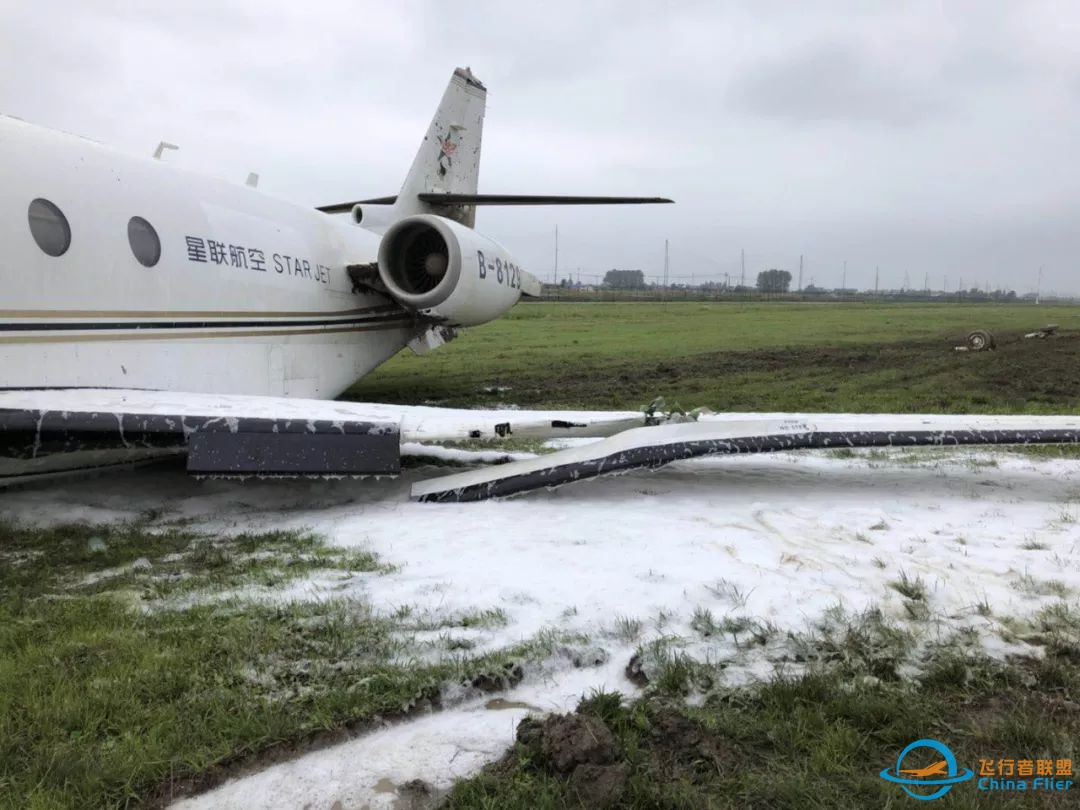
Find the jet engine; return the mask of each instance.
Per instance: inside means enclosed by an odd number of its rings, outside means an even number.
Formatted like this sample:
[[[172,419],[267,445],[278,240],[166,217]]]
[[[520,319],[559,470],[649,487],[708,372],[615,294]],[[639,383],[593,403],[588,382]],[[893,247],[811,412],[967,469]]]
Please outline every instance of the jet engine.
[[[381,281],[396,300],[408,309],[450,326],[473,326],[496,319],[512,307],[524,292],[532,293],[538,282],[519,268],[513,259],[500,245],[465,226],[446,218],[430,214],[418,214],[398,221],[384,233],[378,252],[378,270]]]

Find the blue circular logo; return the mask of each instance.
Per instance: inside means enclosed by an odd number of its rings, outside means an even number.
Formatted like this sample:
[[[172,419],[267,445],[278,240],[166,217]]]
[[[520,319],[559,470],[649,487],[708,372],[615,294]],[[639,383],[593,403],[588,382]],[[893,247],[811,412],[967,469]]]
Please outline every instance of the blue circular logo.
[[[898,757],[895,768],[881,770],[880,777],[888,781],[898,783],[909,796],[921,800],[931,800],[939,798],[947,794],[953,785],[971,779],[974,775],[972,770],[964,769],[962,773],[958,768],[955,757],[949,748],[936,740],[924,739],[915,742],[906,747]],[[906,755],[918,748],[929,748],[938,752],[944,759],[923,768],[911,769],[902,769],[902,763]],[[926,795],[911,791],[906,785],[941,786],[938,790]]]

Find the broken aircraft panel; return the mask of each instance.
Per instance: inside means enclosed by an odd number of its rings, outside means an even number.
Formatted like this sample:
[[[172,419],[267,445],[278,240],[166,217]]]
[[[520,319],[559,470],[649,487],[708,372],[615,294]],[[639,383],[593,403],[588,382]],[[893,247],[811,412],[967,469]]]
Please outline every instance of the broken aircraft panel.
[[[1021,444],[1080,444],[1080,417],[964,416],[920,417],[894,416],[895,424],[889,427],[887,415],[825,417],[819,424],[789,419],[770,421],[708,421],[632,429],[602,441],[522,461],[422,481],[412,486],[412,499],[427,502],[459,502],[497,498],[638,469],[654,469],[678,461],[708,456],[813,449]]]

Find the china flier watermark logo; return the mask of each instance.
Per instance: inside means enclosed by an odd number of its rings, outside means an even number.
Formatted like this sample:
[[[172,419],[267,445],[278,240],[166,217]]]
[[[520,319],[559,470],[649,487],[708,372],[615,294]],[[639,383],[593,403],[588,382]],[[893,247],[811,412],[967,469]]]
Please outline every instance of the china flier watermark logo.
[[[913,798],[921,800],[932,800],[944,797],[956,784],[973,779],[974,773],[969,769],[960,769],[951,750],[941,742],[929,739],[921,739],[907,746],[900,754],[894,768],[886,768],[879,773],[882,779],[899,784],[906,793]],[[919,749],[929,749],[935,752],[930,763],[920,767],[915,767],[910,763],[905,767],[905,757]],[[911,789],[915,787],[937,788],[931,792],[927,793]]]

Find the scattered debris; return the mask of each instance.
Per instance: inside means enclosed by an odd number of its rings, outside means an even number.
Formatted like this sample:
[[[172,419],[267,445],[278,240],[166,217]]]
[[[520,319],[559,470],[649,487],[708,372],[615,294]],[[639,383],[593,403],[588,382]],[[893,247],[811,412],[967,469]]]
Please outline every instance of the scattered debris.
[[[653,426],[668,423],[674,423],[697,422],[700,416],[713,414],[713,410],[703,407],[699,407],[687,412],[676,403],[669,410],[665,411],[666,402],[663,396],[657,396],[644,410],[645,420],[645,426]]]
[[[1043,339],[1054,336],[1059,328],[1057,324],[1049,324],[1037,330],[1024,335],[1025,340],[1034,338],[1039,339]]]

